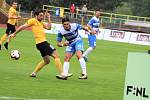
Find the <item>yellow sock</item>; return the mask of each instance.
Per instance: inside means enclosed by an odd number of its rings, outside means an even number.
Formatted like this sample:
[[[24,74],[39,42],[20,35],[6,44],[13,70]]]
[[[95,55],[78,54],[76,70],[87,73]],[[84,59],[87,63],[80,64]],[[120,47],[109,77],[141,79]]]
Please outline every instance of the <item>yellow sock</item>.
[[[62,64],[59,58],[55,58],[57,59],[54,59],[55,63],[55,67],[56,65],[58,72],[59,70],[59,74],[61,74],[63,72],[62,65]]]
[[[35,73],[39,72],[46,64],[44,61],[45,60],[43,60],[39,62],[34,70]]]
[[[7,36],[7,34],[4,34],[1,38],[0,45],[6,40]]]

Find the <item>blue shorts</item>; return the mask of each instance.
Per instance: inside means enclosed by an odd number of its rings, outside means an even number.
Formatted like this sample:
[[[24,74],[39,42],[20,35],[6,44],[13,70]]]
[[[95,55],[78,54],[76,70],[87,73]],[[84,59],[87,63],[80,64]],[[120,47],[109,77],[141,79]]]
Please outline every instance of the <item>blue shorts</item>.
[[[70,44],[70,45],[66,47],[66,52],[75,53],[77,50],[84,51],[83,42],[82,40],[78,40],[78,41],[72,44]]]
[[[92,47],[96,47],[96,35],[93,35],[89,34],[88,37],[89,46]]]

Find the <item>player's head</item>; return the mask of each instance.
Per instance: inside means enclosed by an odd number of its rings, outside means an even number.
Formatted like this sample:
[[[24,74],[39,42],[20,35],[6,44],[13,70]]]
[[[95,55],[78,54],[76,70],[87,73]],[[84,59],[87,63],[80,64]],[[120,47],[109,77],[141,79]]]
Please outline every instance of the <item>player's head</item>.
[[[42,21],[44,18],[44,11],[42,10],[36,10],[34,13],[35,18],[39,21]]]
[[[17,7],[17,2],[15,1],[12,2],[12,7],[16,9]]]
[[[62,21],[63,26],[65,30],[69,31],[71,27],[70,28],[70,23],[69,18],[63,18]]]
[[[102,14],[101,13],[99,9],[96,9],[95,12],[95,16],[98,17]]]

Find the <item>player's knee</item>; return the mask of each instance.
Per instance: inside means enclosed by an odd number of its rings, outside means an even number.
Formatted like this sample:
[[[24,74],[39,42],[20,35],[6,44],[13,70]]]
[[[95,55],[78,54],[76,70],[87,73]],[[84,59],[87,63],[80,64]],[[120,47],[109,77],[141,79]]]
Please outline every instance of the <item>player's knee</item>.
[[[52,55],[55,59],[60,58],[58,52],[55,50]]]
[[[51,63],[50,62],[50,60],[48,59],[44,59],[44,62],[47,64]]]
[[[60,59],[59,55],[56,55],[52,58],[56,59]]]
[[[77,55],[77,59],[83,58],[81,57],[83,56],[79,55],[81,56]]]
[[[76,54],[77,59],[83,58],[82,57],[82,53],[77,54],[79,53]]]
[[[96,47],[97,46],[94,46],[90,48],[94,50]]]
[[[64,61],[69,62],[70,61],[70,57],[66,57],[65,56]]]

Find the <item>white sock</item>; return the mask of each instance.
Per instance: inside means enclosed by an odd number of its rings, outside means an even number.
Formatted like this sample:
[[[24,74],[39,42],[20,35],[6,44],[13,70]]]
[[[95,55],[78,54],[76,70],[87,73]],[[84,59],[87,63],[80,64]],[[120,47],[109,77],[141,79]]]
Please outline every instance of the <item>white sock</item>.
[[[90,54],[94,49],[91,47],[89,47],[83,54],[84,57],[87,57],[89,53]]]
[[[79,59],[79,60],[82,71],[82,74],[87,74],[86,71],[86,64],[84,59],[82,58]]]
[[[64,76],[67,76],[68,75],[69,67],[69,62],[64,62],[63,67],[63,72]]]

